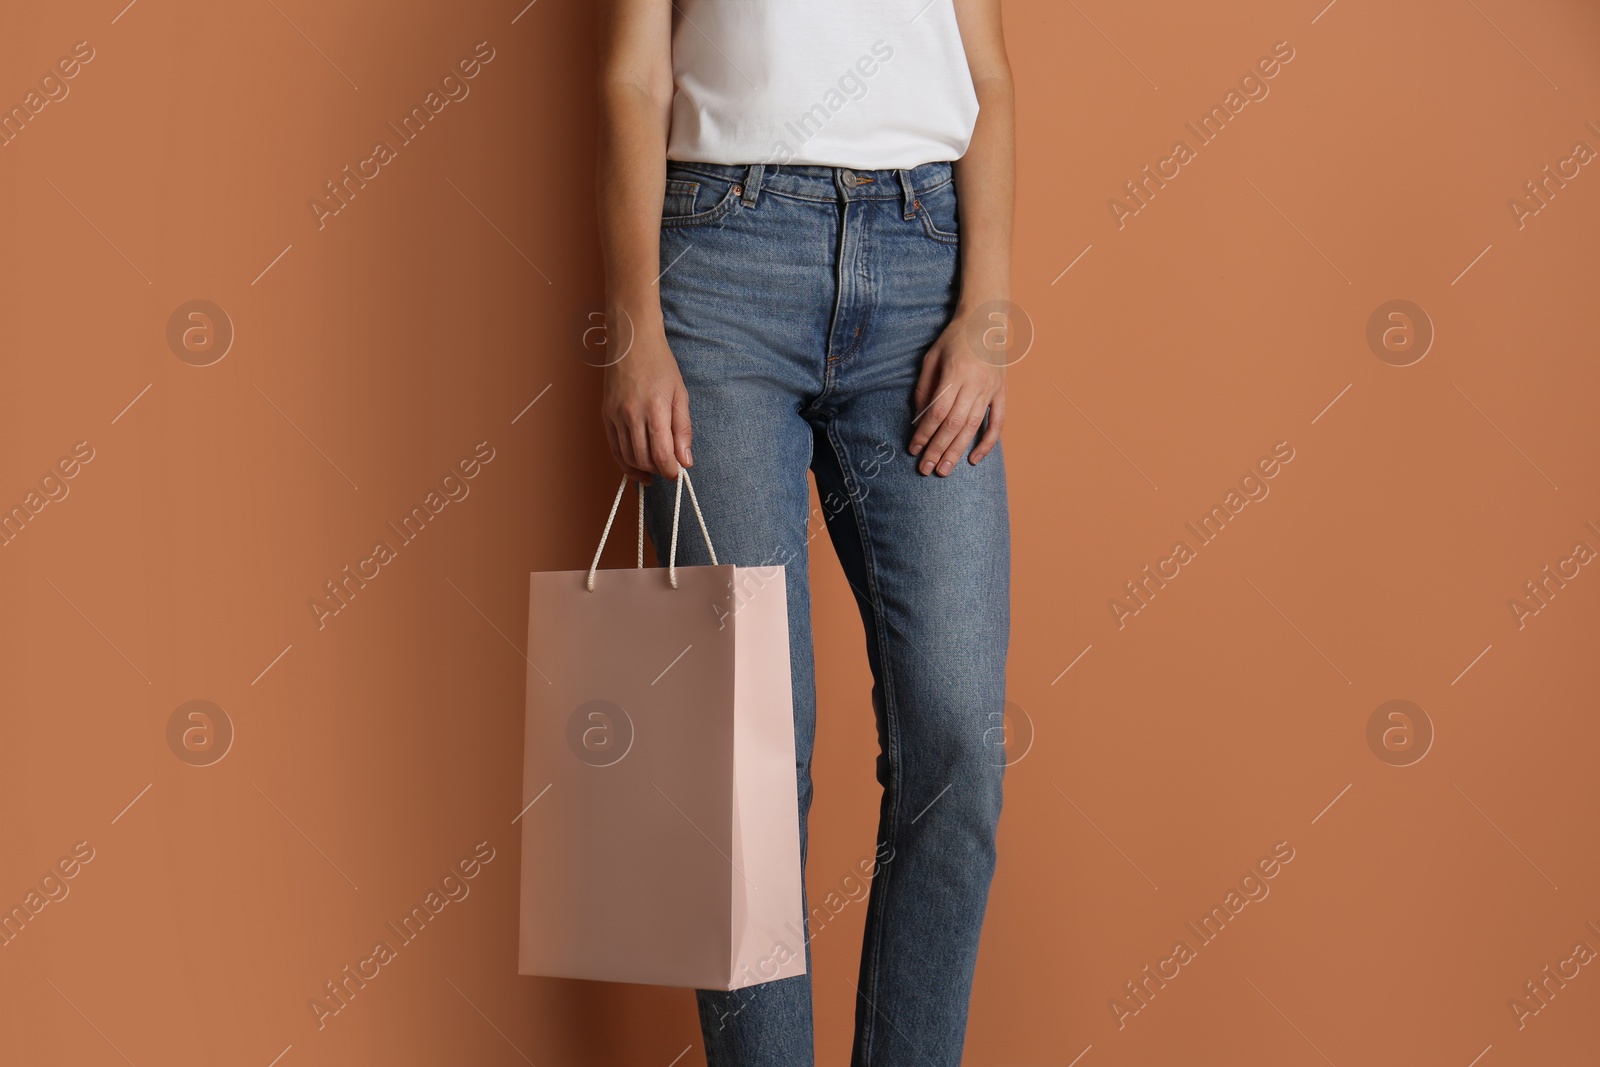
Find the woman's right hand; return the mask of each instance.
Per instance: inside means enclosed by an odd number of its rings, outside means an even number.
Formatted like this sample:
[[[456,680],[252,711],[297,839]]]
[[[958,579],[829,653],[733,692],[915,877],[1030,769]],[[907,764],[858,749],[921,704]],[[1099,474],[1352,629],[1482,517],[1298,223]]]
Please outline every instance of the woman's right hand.
[[[675,479],[680,466],[693,467],[690,446],[692,436],[687,393],[677,364],[662,330],[640,330],[633,336],[633,342],[625,356],[605,368],[602,405],[602,416],[614,461],[633,479],[648,485],[653,474]]]

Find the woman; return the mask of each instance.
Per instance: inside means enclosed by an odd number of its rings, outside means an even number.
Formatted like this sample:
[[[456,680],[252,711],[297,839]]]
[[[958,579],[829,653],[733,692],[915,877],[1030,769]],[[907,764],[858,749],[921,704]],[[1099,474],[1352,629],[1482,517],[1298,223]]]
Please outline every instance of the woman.
[[[960,1063],[979,935],[995,861],[1004,762],[1001,726],[1009,621],[1009,523],[1000,436],[1004,413],[1004,362],[978,342],[1008,295],[1014,164],[1012,87],[997,0],[611,0],[603,48],[599,193],[610,337],[628,339],[627,354],[606,368],[602,416],[615,462],[646,488],[648,523],[658,553],[668,541],[678,465],[690,467],[720,563],[787,568],[802,864],[815,727],[815,684],[807,572],[810,470],[815,475],[825,523],[864,619],[880,748],[879,866],[872,881],[857,994],[853,1067]],[[809,933],[806,974],[730,991],[696,991],[711,1066],[813,1064]],[[680,539],[679,564],[710,563],[698,538]]]

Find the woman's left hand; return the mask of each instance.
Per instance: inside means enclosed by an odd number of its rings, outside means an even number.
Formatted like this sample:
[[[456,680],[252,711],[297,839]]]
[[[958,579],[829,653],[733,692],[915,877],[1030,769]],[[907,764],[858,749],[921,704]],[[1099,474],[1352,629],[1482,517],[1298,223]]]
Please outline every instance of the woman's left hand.
[[[959,310],[925,356],[914,394],[914,432],[908,446],[910,454],[923,456],[918,468],[921,474],[949,475],[989,414],[988,426],[968,458],[976,466],[999,442],[1004,416],[1005,380],[1004,356],[977,350],[970,344],[968,331],[970,312]]]

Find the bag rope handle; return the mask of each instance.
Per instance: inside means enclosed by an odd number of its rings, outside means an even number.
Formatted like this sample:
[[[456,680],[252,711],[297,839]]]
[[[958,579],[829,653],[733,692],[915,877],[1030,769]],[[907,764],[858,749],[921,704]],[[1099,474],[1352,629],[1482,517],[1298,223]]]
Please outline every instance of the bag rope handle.
[[[669,557],[669,581],[673,589],[678,588],[675,564],[683,486],[688,485],[692,504],[713,565],[717,565],[716,554],[688,471],[680,465],[675,491],[672,536]],[[603,549],[613,525],[629,478],[624,474],[615,497],[595,555],[587,574],[586,587],[589,592],[594,592],[595,576]],[[638,481],[638,514],[637,568],[643,568],[643,550],[645,530],[645,509],[644,484]]]
[[[682,492],[684,485],[688,485],[691,501],[713,565],[717,565],[717,560],[700,506],[687,469],[680,465],[674,502],[674,519],[669,558],[669,580],[672,588],[677,589],[675,560]]]

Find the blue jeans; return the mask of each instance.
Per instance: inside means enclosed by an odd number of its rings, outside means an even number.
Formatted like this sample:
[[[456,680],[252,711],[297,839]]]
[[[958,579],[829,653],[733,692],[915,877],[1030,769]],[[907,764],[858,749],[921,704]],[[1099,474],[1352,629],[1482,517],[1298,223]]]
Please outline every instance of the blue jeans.
[[[667,337],[686,384],[694,437],[692,475],[719,563],[786,567],[802,865],[806,855],[816,700],[808,573],[811,508],[806,471],[815,475],[824,523],[864,620],[879,746],[875,772],[883,789],[857,993],[852,1067],[955,1067],[960,1063],[980,931],[995,863],[1005,761],[1002,724],[1009,631],[1009,525],[1002,451],[998,446],[977,466],[961,461],[948,476],[922,475],[906,447],[913,431],[913,390],[924,355],[950,320],[959,291],[957,204],[950,162],[871,172],[809,165],[731,165],[670,161],[662,222],[660,295]],[[824,905],[807,899],[806,974],[731,990],[695,992],[710,1067],[813,1065],[810,930],[843,906],[836,891]],[[663,561],[671,532],[674,480],[657,476],[646,491],[649,531]],[[676,557],[683,566],[711,562],[686,500]],[[853,872],[824,871],[828,885],[848,884]]]

